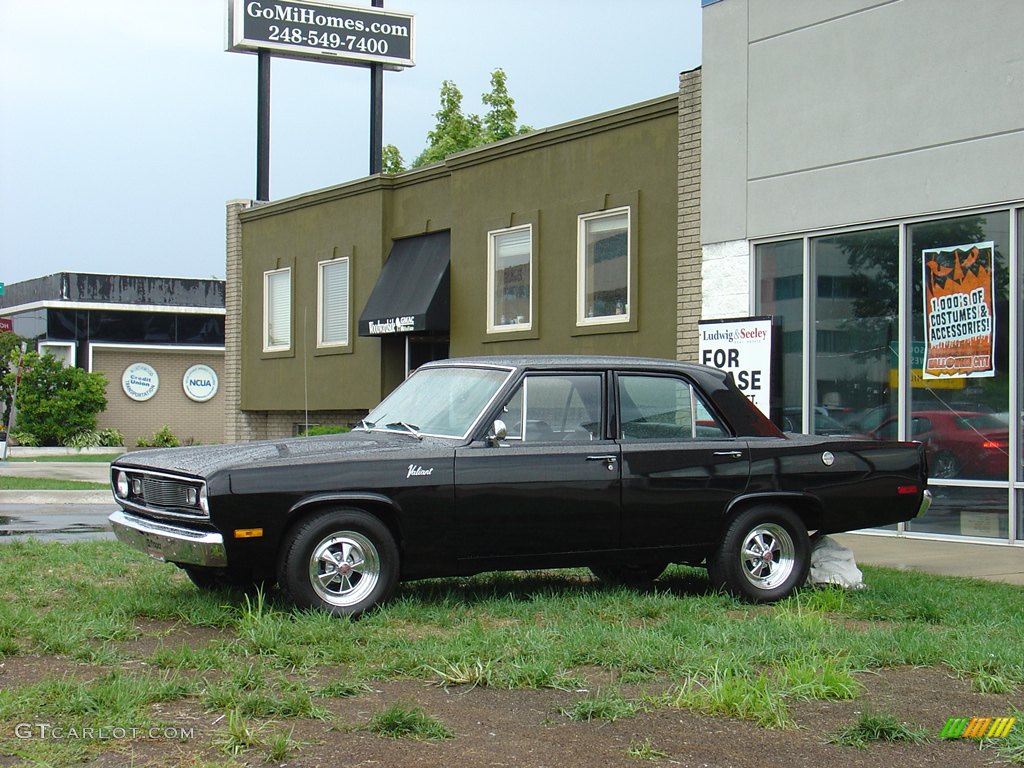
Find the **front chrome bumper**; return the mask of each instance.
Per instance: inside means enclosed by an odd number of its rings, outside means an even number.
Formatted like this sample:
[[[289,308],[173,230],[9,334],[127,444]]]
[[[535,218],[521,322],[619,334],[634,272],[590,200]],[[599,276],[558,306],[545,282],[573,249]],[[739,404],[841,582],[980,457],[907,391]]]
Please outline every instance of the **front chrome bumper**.
[[[208,567],[227,567],[227,561],[222,534],[203,532],[164,523],[159,523],[118,510],[111,515],[109,520],[117,539],[126,544],[140,550],[161,561]]]

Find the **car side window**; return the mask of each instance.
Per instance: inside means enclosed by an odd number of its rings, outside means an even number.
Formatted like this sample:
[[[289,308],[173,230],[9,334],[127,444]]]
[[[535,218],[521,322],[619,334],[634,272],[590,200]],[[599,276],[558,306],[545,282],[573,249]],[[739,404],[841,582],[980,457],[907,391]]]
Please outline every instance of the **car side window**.
[[[690,383],[682,379],[665,376],[619,375],[618,380],[619,412],[619,438],[623,440],[648,440],[722,438],[730,436],[728,432],[708,409]]]
[[[585,442],[601,438],[601,376],[597,374],[531,374],[526,377],[506,404],[500,417],[507,425],[507,441],[538,442]]]

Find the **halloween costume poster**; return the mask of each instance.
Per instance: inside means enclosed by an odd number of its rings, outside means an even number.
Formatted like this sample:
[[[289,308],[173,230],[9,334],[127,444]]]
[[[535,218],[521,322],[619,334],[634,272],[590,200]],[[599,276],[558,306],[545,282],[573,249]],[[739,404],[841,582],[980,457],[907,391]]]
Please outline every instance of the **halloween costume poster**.
[[[995,321],[994,241],[923,250],[925,349],[923,379],[990,377],[995,376],[994,347]]]

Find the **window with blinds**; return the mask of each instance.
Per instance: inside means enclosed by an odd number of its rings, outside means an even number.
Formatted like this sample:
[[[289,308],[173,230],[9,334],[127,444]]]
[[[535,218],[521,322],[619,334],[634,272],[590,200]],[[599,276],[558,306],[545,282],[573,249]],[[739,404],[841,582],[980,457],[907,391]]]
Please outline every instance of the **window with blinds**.
[[[577,325],[629,322],[630,316],[630,215],[628,207],[611,211],[579,216],[578,248]]]
[[[291,268],[264,272],[264,351],[269,352],[291,349]]]
[[[532,269],[532,226],[521,227],[489,233],[488,264],[488,332],[530,329],[532,324],[531,309]]]
[[[349,282],[350,265],[348,257],[319,263],[318,294],[318,347],[346,346],[350,343]]]

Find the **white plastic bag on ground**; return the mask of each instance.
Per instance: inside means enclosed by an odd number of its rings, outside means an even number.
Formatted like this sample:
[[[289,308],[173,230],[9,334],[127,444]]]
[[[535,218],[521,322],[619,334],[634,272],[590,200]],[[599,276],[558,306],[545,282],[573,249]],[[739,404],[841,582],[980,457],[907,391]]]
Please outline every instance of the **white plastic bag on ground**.
[[[851,550],[843,546],[828,536],[822,536],[815,541],[812,549],[808,583],[812,585],[835,585],[850,589],[862,589],[866,586],[863,579],[863,574],[856,564]]]

